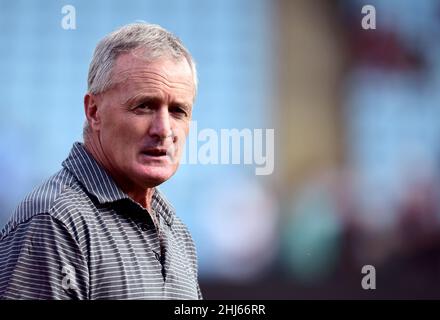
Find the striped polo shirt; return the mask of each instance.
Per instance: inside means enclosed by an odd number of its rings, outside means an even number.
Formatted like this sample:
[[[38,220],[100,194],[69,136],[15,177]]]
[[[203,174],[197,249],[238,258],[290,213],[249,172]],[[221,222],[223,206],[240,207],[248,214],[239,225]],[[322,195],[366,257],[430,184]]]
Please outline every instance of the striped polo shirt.
[[[86,150],[82,143],[77,142],[73,146],[69,156],[62,164],[63,168],[31,193],[20,203],[15,212],[0,234],[0,297],[4,299],[202,299],[197,276],[197,262],[195,246],[187,227],[175,214],[174,209],[156,188],[152,198],[152,213],[157,219],[156,225],[151,218],[149,212],[123,192],[106,172]]]

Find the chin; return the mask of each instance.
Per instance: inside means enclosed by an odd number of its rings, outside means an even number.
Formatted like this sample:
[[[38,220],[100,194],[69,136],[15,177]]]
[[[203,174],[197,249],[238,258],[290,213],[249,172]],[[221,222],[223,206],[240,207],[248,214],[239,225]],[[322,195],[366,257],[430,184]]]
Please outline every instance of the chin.
[[[154,187],[159,185],[163,183],[172,177],[176,171],[175,168],[165,167],[147,167],[149,168],[144,168],[141,175],[141,179],[143,183],[146,187]]]

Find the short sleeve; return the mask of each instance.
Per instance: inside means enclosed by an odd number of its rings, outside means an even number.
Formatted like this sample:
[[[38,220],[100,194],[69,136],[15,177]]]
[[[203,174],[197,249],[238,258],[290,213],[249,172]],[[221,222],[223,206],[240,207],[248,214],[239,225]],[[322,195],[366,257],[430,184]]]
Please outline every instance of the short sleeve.
[[[88,299],[89,283],[87,262],[83,256],[77,243],[63,224],[48,214],[37,214],[27,221],[22,223],[0,240],[0,299],[30,299],[34,300],[41,299]]]

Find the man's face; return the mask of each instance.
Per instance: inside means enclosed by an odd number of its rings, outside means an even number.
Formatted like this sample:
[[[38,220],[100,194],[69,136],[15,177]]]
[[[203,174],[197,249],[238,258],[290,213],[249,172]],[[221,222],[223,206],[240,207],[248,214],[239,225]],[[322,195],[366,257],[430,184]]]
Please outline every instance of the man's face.
[[[98,134],[105,160],[109,165],[111,172],[126,183],[133,184],[141,188],[150,188],[156,186],[169,179],[177,170],[184,142],[188,134],[195,91],[192,72],[187,61],[183,59],[176,61],[170,58],[159,58],[149,63],[142,57],[142,53],[136,51],[118,56],[112,72],[112,79],[117,85],[96,97],[99,115]]]

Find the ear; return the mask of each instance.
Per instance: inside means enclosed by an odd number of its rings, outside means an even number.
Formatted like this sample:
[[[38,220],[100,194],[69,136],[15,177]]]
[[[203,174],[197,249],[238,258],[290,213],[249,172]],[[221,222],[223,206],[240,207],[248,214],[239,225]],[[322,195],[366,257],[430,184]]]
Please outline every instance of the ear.
[[[92,130],[99,130],[101,123],[100,114],[98,108],[98,100],[99,100],[97,96],[89,93],[87,93],[84,97],[84,107],[85,113],[89,126]]]

